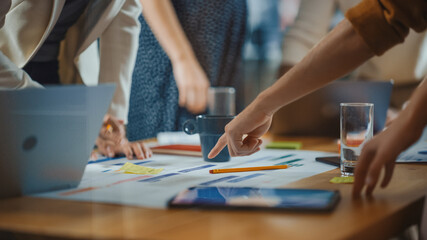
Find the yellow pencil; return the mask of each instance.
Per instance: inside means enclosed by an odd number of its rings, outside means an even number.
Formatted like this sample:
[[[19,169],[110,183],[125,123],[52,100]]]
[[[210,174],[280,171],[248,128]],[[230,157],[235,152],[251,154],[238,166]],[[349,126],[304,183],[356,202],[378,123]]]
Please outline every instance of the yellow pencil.
[[[267,170],[284,169],[288,168],[288,165],[279,165],[275,166],[264,166],[256,167],[238,168],[220,169],[216,169],[210,170],[208,171],[212,174],[223,173],[240,172],[253,171]]]

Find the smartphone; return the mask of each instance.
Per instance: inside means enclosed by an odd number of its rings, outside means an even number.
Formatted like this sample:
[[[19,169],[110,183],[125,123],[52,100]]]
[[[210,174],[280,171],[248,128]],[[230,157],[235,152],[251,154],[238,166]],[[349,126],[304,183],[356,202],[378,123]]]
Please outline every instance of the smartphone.
[[[339,201],[340,195],[338,191],[323,190],[315,189],[295,189],[273,188],[232,187],[216,187],[196,186],[183,191],[171,199],[168,203],[168,207],[172,207],[188,208],[192,207],[207,208],[246,209],[269,210],[313,211],[329,211],[333,210]]]
[[[326,157],[317,157],[315,160],[320,162],[332,165],[338,167],[340,167],[340,156],[330,156]]]

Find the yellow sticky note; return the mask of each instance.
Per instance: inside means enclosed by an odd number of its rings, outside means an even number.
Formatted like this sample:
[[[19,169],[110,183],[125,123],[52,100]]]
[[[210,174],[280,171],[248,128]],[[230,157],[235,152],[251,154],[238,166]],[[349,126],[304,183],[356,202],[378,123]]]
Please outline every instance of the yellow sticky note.
[[[164,168],[160,168],[158,169],[152,168],[136,165],[132,163],[128,162],[127,162],[119,169],[122,171],[127,174],[157,174],[164,170],[162,169]]]
[[[348,177],[335,177],[330,180],[331,183],[353,183],[354,181],[354,177],[350,177],[352,176]]]

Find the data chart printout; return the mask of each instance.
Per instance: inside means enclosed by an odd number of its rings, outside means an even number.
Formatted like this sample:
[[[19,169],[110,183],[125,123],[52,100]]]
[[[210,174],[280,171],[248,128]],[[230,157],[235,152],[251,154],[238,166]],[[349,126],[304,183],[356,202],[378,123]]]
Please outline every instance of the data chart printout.
[[[399,156],[397,160],[398,163],[422,162],[426,162],[427,164],[427,128],[425,128],[422,135],[418,141],[401,154]]]
[[[230,162],[220,163],[205,162],[201,157],[178,156],[170,155],[156,155],[146,160],[129,160],[125,158],[115,159],[108,158],[89,161],[80,184],[77,188],[39,194],[33,196],[59,199],[108,203],[158,208],[166,208],[168,200],[181,191],[193,186],[234,186],[255,187],[274,188],[336,168],[332,166],[315,161],[315,157],[330,156],[331,153],[314,151],[278,150],[264,149],[250,156],[232,158]],[[287,169],[210,174],[208,170],[217,169],[268,166],[275,166],[277,165],[288,165]],[[163,170],[156,174],[130,174],[120,170],[128,162],[144,167]]]

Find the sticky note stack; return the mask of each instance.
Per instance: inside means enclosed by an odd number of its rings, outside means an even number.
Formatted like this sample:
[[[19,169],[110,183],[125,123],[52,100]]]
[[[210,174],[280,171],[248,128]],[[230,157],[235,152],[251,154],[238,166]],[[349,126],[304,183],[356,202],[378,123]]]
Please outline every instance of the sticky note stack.
[[[302,143],[300,142],[280,141],[276,141],[278,142],[272,142],[267,145],[266,144],[266,148],[271,149],[290,149],[297,150],[301,149],[302,145]]]
[[[352,176],[348,177],[335,177],[330,180],[331,183],[354,183],[354,177],[350,177]]]

